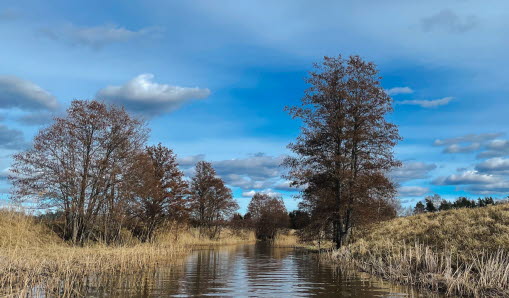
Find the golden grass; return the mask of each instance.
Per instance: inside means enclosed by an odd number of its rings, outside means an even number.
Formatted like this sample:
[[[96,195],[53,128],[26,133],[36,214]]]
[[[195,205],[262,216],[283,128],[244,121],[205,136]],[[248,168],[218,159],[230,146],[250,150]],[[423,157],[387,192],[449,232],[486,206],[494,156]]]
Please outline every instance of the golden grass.
[[[278,233],[272,243],[273,246],[278,247],[295,247],[303,245],[299,242],[299,239],[295,232],[295,230],[290,230],[284,233],[281,233],[283,232]]]
[[[26,216],[24,213],[11,210],[4,210],[0,209],[0,248],[17,248],[40,247],[50,245],[59,245],[63,243],[58,236],[50,231],[50,229],[43,225],[37,224],[35,218]]]
[[[69,297],[79,295],[79,290],[89,279],[96,279],[102,275],[130,273],[140,271],[150,271],[159,266],[179,263],[183,258],[193,247],[203,245],[218,245],[251,242],[255,242],[254,233],[250,232],[242,232],[234,233],[228,230],[223,231],[218,240],[211,240],[200,237],[197,231],[186,226],[172,225],[161,232],[153,243],[140,243],[127,234],[123,245],[109,246],[98,244],[91,244],[84,247],[73,247],[64,242],[48,228],[31,217],[19,212],[0,210],[0,296],[10,296],[14,297],[29,296],[58,296]]]
[[[178,233],[167,232],[163,232],[156,237],[156,243],[172,243],[177,242],[186,247],[206,246],[225,245],[230,245],[244,243],[256,243],[256,237],[253,230],[244,230],[234,231],[228,228],[224,228],[217,239],[210,239],[209,237],[201,235],[198,229],[196,228],[183,227]]]
[[[449,295],[462,295],[479,297],[494,296],[509,296],[509,204],[481,208],[452,210],[444,212],[411,216],[377,224],[357,234],[353,243],[346,247],[321,255],[324,260],[341,264],[352,264],[363,271],[397,282],[414,285],[433,290],[445,292]]]

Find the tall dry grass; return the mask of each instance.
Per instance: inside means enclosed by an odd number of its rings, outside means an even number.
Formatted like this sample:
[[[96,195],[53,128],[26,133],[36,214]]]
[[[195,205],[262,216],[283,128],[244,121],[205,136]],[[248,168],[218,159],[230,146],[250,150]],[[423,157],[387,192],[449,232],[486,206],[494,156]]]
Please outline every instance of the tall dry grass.
[[[186,226],[170,226],[160,233],[156,240],[152,243],[141,243],[132,238],[127,237],[123,245],[111,246],[94,243],[81,247],[74,247],[67,244],[48,228],[32,217],[20,212],[5,210],[0,210],[0,296],[14,297],[31,296],[61,296],[65,297],[78,296],[82,287],[86,286],[89,281],[105,275],[114,274],[115,275],[154,270],[159,266],[178,264],[193,247],[201,245],[207,245],[230,244],[254,241],[254,233],[244,232],[222,231],[220,239],[212,240],[201,237],[197,231]]]
[[[295,230],[290,230],[286,232],[278,232],[276,236],[272,243],[273,246],[278,247],[295,247],[304,245],[302,244],[301,244]]]
[[[377,224],[357,234],[352,244],[339,250],[333,250],[322,255],[322,259],[328,262],[352,265],[361,270],[389,280],[443,292],[449,295],[459,295],[479,297],[509,297],[509,204],[472,209],[462,209],[436,213],[411,216]]]
[[[187,226],[183,226],[178,233],[172,232],[168,232],[168,230],[163,231],[157,235],[156,242],[161,244],[168,243],[174,243],[176,242],[186,247],[208,246],[223,245],[230,245],[244,243],[256,243],[256,237],[254,231],[249,229],[241,230],[234,230],[227,228],[222,229],[217,238],[211,239],[208,236],[200,234],[199,228],[192,228]]]

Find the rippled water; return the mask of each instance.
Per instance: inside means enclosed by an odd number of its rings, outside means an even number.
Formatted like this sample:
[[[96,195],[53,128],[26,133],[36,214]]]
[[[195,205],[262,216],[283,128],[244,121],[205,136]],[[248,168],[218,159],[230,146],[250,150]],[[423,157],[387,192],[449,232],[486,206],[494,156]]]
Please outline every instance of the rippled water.
[[[314,256],[301,250],[289,248],[274,248],[263,244],[220,247],[193,251],[185,260],[182,265],[160,268],[151,273],[104,277],[99,280],[91,281],[86,296],[103,297],[159,297],[218,296],[243,297],[247,296],[290,297],[323,296],[329,297],[425,297],[410,288],[391,285],[354,272],[343,272],[336,268],[318,263]]]

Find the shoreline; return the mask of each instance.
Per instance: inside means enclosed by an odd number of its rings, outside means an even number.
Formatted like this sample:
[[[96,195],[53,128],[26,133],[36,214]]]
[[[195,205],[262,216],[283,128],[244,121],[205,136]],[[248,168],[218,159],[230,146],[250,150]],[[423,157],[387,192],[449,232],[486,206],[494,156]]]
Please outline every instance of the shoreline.
[[[410,216],[376,224],[356,236],[352,243],[338,250],[330,250],[320,253],[320,261],[336,264],[340,266],[351,266],[361,271],[390,282],[412,286],[449,296],[492,297],[505,297],[509,296],[509,220],[509,204],[472,209],[461,209]]]

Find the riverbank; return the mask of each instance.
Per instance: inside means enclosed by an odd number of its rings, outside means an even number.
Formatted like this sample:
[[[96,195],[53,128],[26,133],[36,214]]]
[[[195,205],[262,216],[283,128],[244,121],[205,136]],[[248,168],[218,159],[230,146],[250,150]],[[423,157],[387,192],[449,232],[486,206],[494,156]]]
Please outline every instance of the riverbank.
[[[60,239],[55,233],[32,217],[22,213],[0,210],[0,296],[44,296],[45,294],[61,296],[74,296],[79,294],[78,290],[86,281],[86,277],[102,274],[119,274],[150,270],[159,265],[178,264],[182,259],[193,247],[211,245],[220,245],[244,243],[254,243],[256,240],[252,231],[232,231],[225,229],[217,240],[200,237],[196,230],[186,227],[177,227],[159,235],[153,243],[141,243],[128,235],[121,245],[109,246],[95,243],[81,247],[72,246]]]
[[[344,265],[350,265],[360,270],[390,281],[411,285],[456,296],[461,295],[479,297],[509,297],[509,204],[504,204],[474,209],[461,209],[410,216],[376,224],[363,231],[359,231],[349,246],[322,254],[322,261]]]

